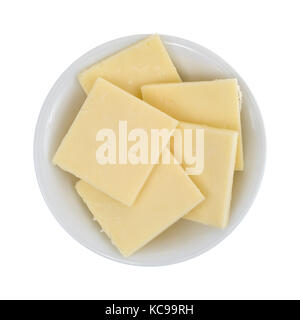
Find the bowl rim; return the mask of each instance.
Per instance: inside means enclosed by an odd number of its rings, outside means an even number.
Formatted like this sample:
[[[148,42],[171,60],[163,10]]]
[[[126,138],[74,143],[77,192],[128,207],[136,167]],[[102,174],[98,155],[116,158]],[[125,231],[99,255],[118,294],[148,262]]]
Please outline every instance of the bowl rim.
[[[199,53],[199,51],[204,52],[234,73],[243,87],[243,91],[246,92],[252,108],[255,108],[255,112],[259,121],[260,133],[260,142],[261,146],[260,153],[260,167],[256,177],[256,181],[250,196],[248,197],[241,213],[235,224],[228,226],[222,236],[203,249],[196,250],[191,254],[177,258],[170,262],[156,263],[150,263],[144,264],[139,262],[127,260],[122,257],[119,258],[113,257],[90,246],[82,238],[67,227],[61,220],[49,198],[46,185],[43,180],[39,152],[44,133],[42,134],[45,121],[48,119],[48,115],[51,110],[48,101],[51,101],[57,91],[62,86],[64,79],[72,68],[75,65],[95,50],[99,50],[101,47],[110,46],[121,41],[128,41],[148,36],[151,34],[136,34],[117,38],[99,45],[93,48],[78,58],[70,65],[64,71],[55,82],[47,95],[40,110],[34,134],[33,149],[33,156],[36,178],[43,198],[48,208],[56,220],[67,233],[84,247],[101,256],[110,260],[118,262],[127,265],[149,267],[158,266],[168,266],[186,261],[201,255],[216,246],[231,234],[241,222],[251,207],[261,186],[264,174],[266,163],[266,157],[267,149],[265,128],[260,110],[254,97],[246,83],[236,70],[229,65],[228,63],[215,53],[199,44],[183,38],[163,34],[159,34],[163,42],[181,44]]]

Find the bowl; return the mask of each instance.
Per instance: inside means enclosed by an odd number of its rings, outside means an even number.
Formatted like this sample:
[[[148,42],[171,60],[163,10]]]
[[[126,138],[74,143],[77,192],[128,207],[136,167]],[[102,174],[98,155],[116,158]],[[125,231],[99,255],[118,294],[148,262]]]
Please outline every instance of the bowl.
[[[255,99],[246,84],[236,71],[217,55],[205,48],[187,40],[171,36],[162,35],[161,37],[179,73],[184,81],[209,80],[225,78],[238,78],[243,98],[241,116],[243,134],[245,165],[244,172],[235,172],[231,209],[231,216],[229,224],[224,230],[214,228],[182,219],[175,224],[139,251],[128,258],[124,258],[112,244],[106,235],[102,232],[100,227],[93,219],[89,211],[75,191],[74,186],[77,179],[52,164],[51,160],[57,148],[80,108],[86,97],[77,80],[77,74],[85,68],[106,57],[146,37],[148,35],[134,35],[117,39],[96,47],[71,64],[56,82],[50,91],[41,109],[36,128],[34,143],[34,160],[37,179],[43,196],[50,210],[60,224],[73,238],[86,247],[100,255],[122,263],[145,266],[159,266],[177,263],[197,256],[214,247],[233,231],[245,216],[254,200],[260,185],[264,173],[266,146],[264,127],[261,115]]]

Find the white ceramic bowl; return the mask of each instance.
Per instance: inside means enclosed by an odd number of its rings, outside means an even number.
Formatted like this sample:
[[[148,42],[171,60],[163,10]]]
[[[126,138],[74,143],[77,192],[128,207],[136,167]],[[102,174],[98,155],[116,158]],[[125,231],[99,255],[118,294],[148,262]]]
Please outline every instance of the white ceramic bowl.
[[[51,160],[55,151],[73,120],[85,98],[76,77],[79,72],[94,63],[147,36],[145,35],[133,35],[108,42],[93,49],[74,62],[59,78],[49,93],[41,110],[36,129],[34,145],[34,159],[37,178],[41,191],[50,210],[65,230],[76,240],[91,250],[105,257],[121,262],[134,265],[151,266],[167,265],[180,262],[199,255],[212,248],[225,238],[241,221],[249,209],[256,195],[263,175],[265,162],[265,136],[263,122],[257,105],[249,89],[241,77],[225,62],[219,57],[210,51],[199,45],[186,40],[170,36],[161,36],[163,41],[183,80],[190,81],[234,77],[238,79],[243,96],[242,115],[242,122],[245,162],[245,171],[235,174],[230,222],[226,230],[219,230],[182,219],[145,247],[129,258],[123,258],[104,233],[100,233],[100,228],[78,196],[74,189],[75,178],[71,175],[52,165]]]

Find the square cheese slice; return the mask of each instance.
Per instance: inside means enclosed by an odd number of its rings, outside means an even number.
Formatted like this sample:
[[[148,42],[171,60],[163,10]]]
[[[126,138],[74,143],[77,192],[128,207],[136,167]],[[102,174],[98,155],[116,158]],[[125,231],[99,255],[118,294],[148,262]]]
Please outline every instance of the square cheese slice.
[[[163,44],[158,35],[153,35],[97,63],[79,74],[78,79],[85,92],[88,93],[92,87],[95,81],[99,76],[111,82],[134,95],[141,98],[140,87],[145,84],[154,83],[179,82],[181,81],[180,77],[167,52]]]
[[[183,218],[212,226],[222,228],[227,226],[230,214],[230,208],[231,196],[234,173],[234,169],[237,146],[238,133],[234,131],[224,129],[220,129],[202,126],[195,124],[181,122],[177,128],[181,130],[186,129],[190,129],[194,130],[200,128],[204,130],[204,171],[199,175],[191,175],[190,178],[201,191],[206,199]],[[183,163],[182,165],[184,169],[187,165]]]
[[[125,206],[119,202],[114,200],[83,181],[79,181],[76,185],[76,190],[86,204],[93,215],[112,242],[126,258],[141,248],[185,215],[193,208],[203,200],[203,196],[199,190],[185,173],[181,166],[174,163],[169,165],[159,164],[155,166],[136,201],[131,207]],[[166,148],[164,152],[170,152]]]
[[[99,147],[103,142],[96,141],[97,132],[101,129],[111,129],[116,135],[116,145],[118,145],[119,120],[127,121],[127,129],[129,133],[133,129],[140,128],[146,131],[149,138],[151,128],[166,128],[172,132],[179,122],[170,117],[162,112],[123,90],[103,79],[98,78],[70,128],[60,145],[53,159],[53,163],[83,180],[115,199],[127,205],[132,205],[150,173],[153,167],[152,163],[146,164],[119,164],[119,152],[116,156],[116,164],[99,164],[96,158],[96,153]],[[129,142],[127,147],[130,148]]]
[[[244,165],[243,156],[242,138],[240,114],[240,96],[238,83],[236,79],[225,79],[223,80],[192,82],[188,82],[176,84],[156,84],[143,86],[142,89],[143,100],[180,121],[191,122],[219,128],[228,129],[239,132],[235,170],[243,170]]]

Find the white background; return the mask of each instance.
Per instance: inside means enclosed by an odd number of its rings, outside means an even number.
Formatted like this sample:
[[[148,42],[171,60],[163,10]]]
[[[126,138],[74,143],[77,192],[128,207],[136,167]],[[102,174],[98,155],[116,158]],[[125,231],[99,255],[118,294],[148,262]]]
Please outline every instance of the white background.
[[[189,299],[300,298],[300,154],[299,150],[300,108],[300,52],[299,37],[300,25],[298,1],[260,1],[217,1],[213,0],[199,1],[154,0],[150,1],[98,1],[82,0],[20,1],[13,0],[0,2],[0,88],[1,96],[0,131],[1,138],[0,227],[0,299],[78,299],[132,299],[136,298]],[[60,227],[47,208],[39,191],[34,172],[32,151],[34,128],[43,101],[54,82],[66,67],[85,52],[98,45],[115,38],[138,33],[160,33],[178,36],[198,43],[210,49],[222,57],[238,71],[248,84],[259,104],[265,123],[267,138],[267,165],[263,183],[255,202],[243,222],[227,239],[212,250],[197,258],[172,266],[149,268],[128,266],[107,260],[89,251],[77,243]]]

